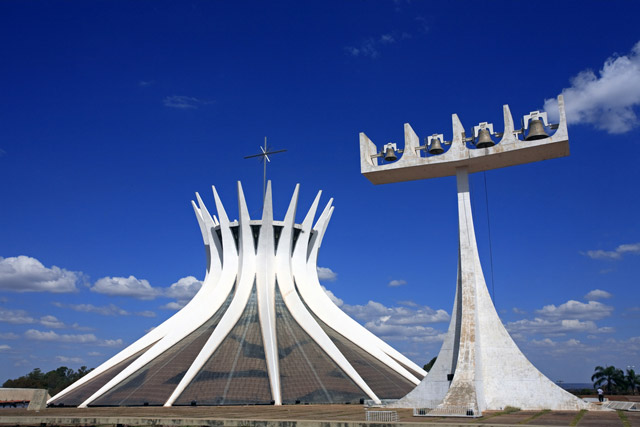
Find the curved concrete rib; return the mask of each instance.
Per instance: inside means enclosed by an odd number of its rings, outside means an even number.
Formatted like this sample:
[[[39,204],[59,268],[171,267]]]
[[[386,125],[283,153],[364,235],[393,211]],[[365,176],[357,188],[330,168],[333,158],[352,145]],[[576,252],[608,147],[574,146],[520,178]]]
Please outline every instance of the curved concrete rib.
[[[220,225],[222,237],[223,261],[222,269],[215,293],[211,292],[214,286],[204,286],[191,302],[174,316],[175,320],[171,322],[171,328],[149,349],[82,403],[79,407],[86,407],[99,397],[111,390],[127,378],[152,361],[185,337],[189,335],[214,315],[224,302],[227,296],[234,286],[237,273],[238,257],[228,218],[214,186],[213,191],[220,220]],[[209,299],[205,304],[204,299]]]
[[[240,319],[246,306],[255,282],[256,268],[256,256],[254,248],[249,214],[241,185],[238,181],[239,225],[239,251],[241,255],[239,263],[239,276],[238,281],[233,299],[220,321],[203,347],[198,354],[174,391],[164,405],[166,407],[171,406],[193,380]]]
[[[275,299],[275,245],[273,221],[273,212],[271,186],[271,181],[268,181],[265,196],[262,220],[258,243],[256,271],[257,275],[256,282],[259,317],[272,396],[276,405],[281,405],[280,378],[276,331]]]
[[[316,265],[314,259],[307,264],[306,255],[310,240],[299,237],[292,257],[293,274],[300,293],[307,306],[326,324],[407,379],[416,385],[421,381],[417,378],[379,348],[377,339],[371,339],[373,334],[363,332],[363,327],[337,307],[326,294],[319,284],[315,285],[308,278],[308,270],[314,269]],[[300,236],[308,236],[317,207],[320,195],[319,193],[303,222]],[[327,211],[327,221],[329,211]]]
[[[367,336],[376,346],[393,359],[414,371],[424,376],[428,375],[423,369],[382,340],[349,317],[332,302],[326,295],[322,289],[317,273],[317,258],[321,244],[333,211],[331,204],[332,198],[325,208],[314,227],[314,234],[309,245],[309,257],[307,263],[307,273],[306,277],[309,282],[309,289],[315,290],[314,297],[323,299],[323,307],[329,307],[335,313],[340,312],[344,316],[348,318],[347,324],[352,325],[352,329],[359,330],[359,336]],[[397,371],[416,385],[421,381],[401,366],[401,370]],[[335,322],[334,318],[324,317],[331,322],[332,328],[342,332],[343,324]],[[359,339],[356,343],[362,343],[363,339]],[[391,365],[397,368],[397,364]],[[311,297],[310,302],[315,298]]]
[[[298,196],[299,185],[297,185],[284,220],[284,226],[280,238],[276,254],[277,280],[284,302],[294,319],[303,329],[324,351],[355,383],[364,392],[377,403],[381,403],[379,399],[319,325],[307,310],[297,294],[294,283],[291,266],[293,238],[293,228]]]
[[[112,357],[88,374],[83,377],[61,392],[49,399],[47,403],[60,399],[128,358],[162,339],[171,331],[178,327],[195,305],[199,305],[201,300],[207,299],[216,283],[218,283],[221,270],[220,262],[215,263],[216,259],[220,259],[219,250],[220,246],[218,237],[209,227],[210,216],[206,210],[204,212],[191,201],[203,237],[203,241],[209,254],[209,259],[212,266],[206,273],[202,287],[190,302],[179,311],[148,333]],[[196,194],[201,206],[204,206],[198,194]]]
[[[213,219],[198,193],[195,194],[197,198],[201,215],[207,234],[207,236],[210,242],[211,262],[211,270],[219,276],[222,268],[222,245],[220,239],[214,229],[220,224],[215,221],[215,215]]]
[[[72,386],[55,396],[52,400],[60,398],[113,366],[145,348],[145,352],[97,391],[82,402],[81,407],[93,404],[182,340],[214,316],[230,297],[231,302],[183,377],[164,404],[171,407],[194,380],[238,322],[244,312],[254,287],[257,294],[258,313],[271,394],[276,405],[282,404],[279,364],[275,298],[277,283],[284,303],[294,320],[366,395],[377,403],[381,401],[316,321],[314,314],[384,364],[411,381],[417,381],[401,362],[386,352],[384,343],[336,307],[323,291],[318,279],[316,266],[319,248],[333,211],[332,198],[312,228],[321,193],[319,192],[304,220],[296,244],[293,243],[299,186],[296,187],[283,222],[274,227],[271,183],[269,181],[265,196],[262,220],[252,222],[261,224],[256,248],[246,201],[240,183],[238,183],[238,198],[239,212],[237,245],[232,229],[236,224],[230,222],[215,187],[213,193],[219,218],[211,216],[198,193],[192,205],[202,233],[205,246],[209,252],[209,267],[201,289],[185,307],[169,319]],[[275,238],[276,227],[280,233],[276,249]]]

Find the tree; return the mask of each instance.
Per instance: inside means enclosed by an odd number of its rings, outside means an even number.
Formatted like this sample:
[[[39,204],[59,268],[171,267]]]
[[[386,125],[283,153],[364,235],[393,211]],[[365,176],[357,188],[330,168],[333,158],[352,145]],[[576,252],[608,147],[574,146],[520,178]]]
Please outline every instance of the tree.
[[[92,370],[83,365],[77,372],[73,370],[63,366],[44,374],[38,367],[26,375],[15,379],[10,379],[4,382],[3,387],[8,388],[43,388],[48,390],[49,394],[53,396],[91,371]]]
[[[437,358],[437,357],[438,356],[434,357],[425,365],[424,365],[423,369],[428,372],[430,371],[434,364]]]
[[[591,380],[594,381],[594,389],[602,386],[606,386],[607,391],[608,395],[612,393],[612,387],[620,387],[625,383],[625,379],[623,371],[612,366],[595,366],[595,373],[592,375]]]
[[[638,390],[640,391],[640,375],[636,374],[633,369],[627,369],[624,378],[624,382],[627,388],[631,389],[632,394],[635,395],[635,391]]]

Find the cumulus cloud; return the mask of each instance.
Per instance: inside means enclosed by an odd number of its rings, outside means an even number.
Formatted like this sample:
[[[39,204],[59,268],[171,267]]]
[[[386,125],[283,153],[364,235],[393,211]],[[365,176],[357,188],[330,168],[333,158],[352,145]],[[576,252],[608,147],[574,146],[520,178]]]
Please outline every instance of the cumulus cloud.
[[[164,305],[160,306],[161,309],[174,310],[178,310],[182,308],[187,304],[185,303],[181,303],[183,304],[173,301],[175,302],[170,302]]]
[[[154,299],[160,292],[156,289],[152,288],[148,281],[143,279],[138,279],[132,275],[127,278],[123,277],[105,277],[98,280],[90,289],[94,292],[114,296],[123,296],[132,297],[144,300]]]
[[[200,289],[202,285],[201,281],[192,276],[188,276],[178,280],[178,281],[174,283],[166,290],[165,295],[168,297],[173,298],[179,301],[187,301],[191,300]]]
[[[0,352],[10,350],[11,348],[11,346],[4,344],[2,345],[0,345]]]
[[[440,342],[444,339],[445,333],[425,325],[430,323],[449,322],[450,316],[443,310],[434,310],[427,306],[407,307],[408,306],[389,307],[374,301],[370,301],[365,305],[355,305],[343,304],[341,308],[348,314],[363,323],[366,328],[384,340],[405,341],[428,343]]]
[[[388,286],[393,287],[401,286],[406,284],[408,283],[404,280],[400,280],[396,279],[395,280],[391,280],[388,284]]]
[[[6,309],[0,308],[0,322],[3,322],[15,324],[27,324],[36,323],[36,320],[32,317],[24,310],[16,310]]]
[[[532,340],[526,344],[530,347],[536,347],[544,350],[546,354],[557,355],[561,355],[581,353],[591,353],[600,351],[601,349],[596,346],[584,344],[584,343],[577,339],[572,338],[565,341],[554,341],[548,338],[540,340]]]
[[[617,134],[627,132],[638,125],[638,118],[634,110],[640,103],[640,42],[638,42],[627,55],[621,56],[615,55],[607,59],[597,75],[593,70],[584,70],[571,79],[571,87],[562,90],[565,101],[567,120],[569,124],[587,123],[613,134]],[[546,99],[543,107],[549,114],[552,121],[557,121],[557,99]]]
[[[447,322],[451,319],[447,312],[441,309],[435,310],[427,306],[409,307],[387,307],[380,303],[374,301],[370,301],[365,305],[355,305],[343,304],[342,308],[345,312],[359,320],[366,322],[375,321],[379,320],[389,324],[404,325],[420,325],[443,322]]]
[[[102,306],[97,306],[90,304],[66,304],[58,302],[53,302],[52,304],[57,307],[62,308],[68,308],[77,311],[81,312],[94,313],[107,316],[124,315],[129,315],[130,313],[123,309],[113,304]]]
[[[54,316],[50,315],[46,315],[48,316],[42,316],[40,319],[40,323],[44,326],[50,328],[64,328],[65,324]]]
[[[89,313],[93,313],[106,316],[121,316],[136,315],[144,317],[154,317],[157,315],[152,311],[148,310],[132,313],[119,307],[114,304],[110,304],[102,306],[96,306],[92,304],[67,304],[59,302],[53,302],[52,304],[57,307],[71,309],[75,311]],[[77,329],[81,329],[75,324],[71,326]]]
[[[83,359],[79,357],[56,356],[55,358],[58,362],[63,363],[73,363],[78,364],[85,363]]]
[[[156,313],[150,310],[146,310],[144,311],[136,312],[135,314],[139,316],[151,318],[156,317]]]
[[[326,267],[317,267],[317,271],[319,280],[324,281],[329,281],[331,282],[336,280],[337,278],[337,273],[333,272],[330,268]]]
[[[562,318],[579,319],[585,319],[598,320],[610,316],[614,308],[595,301],[589,301],[586,304],[575,300],[570,300],[565,303],[558,306],[553,305],[553,304],[545,306],[541,309],[536,311],[541,317],[558,319]]]
[[[532,320],[526,319],[510,322],[505,325],[509,332],[513,334],[538,334],[552,336],[561,336],[570,333],[609,333],[613,332],[613,328],[606,327],[602,328],[598,328],[594,321],[583,321],[576,319],[563,319],[555,320],[536,318]]]
[[[586,294],[584,298],[590,301],[601,299],[607,299],[612,297],[612,294],[606,291],[598,289],[595,289]]]
[[[582,254],[590,258],[595,259],[608,259],[613,260],[622,258],[623,255],[628,254],[640,254],[640,243],[634,243],[632,244],[625,244],[619,245],[616,249],[612,251],[602,250],[591,250],[586,252],[582,252]]]
[[[34,258],[26,256],[19,256],[15,257],[4,258],[0,257],[0,290],[19,292],[41,292],[64,293],[73,292],[77,291],[76,284],[82,277],[81,273],[70,271],[54,266],[50,268],[45,267],[41,262]]]
[[[328,290],[328,289],[321,285],[321,286],[324,291],[334,304],[338,306],[339,307],[343,305],[343,300],[335,296],[332,291]]]
[[[98,342],[99,347],[100,346],[107,347],[120,347],[124,344],[123,343],[122,339],[114,339],[116,340],[110,339],[106,339],[108,340],[102,340]]]
[[[181,109],[196,109],[203,105],[212,103],[195,97],[174,95],[172,96],[168,96],[164,98],[163,103],[166,107]]]
[[[33,329],[29,329],[24,333],[24,337],[31,340],[40,341],[66,343],[93,344],[100,346],[112,347],[121,346],[124,342],[120,339],[111,340],[113,339],[102,340],[98,339],[94,334],[59,334],[54,331],[42,331]]]
[[[10,332],[6,333],[0,333],[0,339],[18,339],[19,337],[17,334]]]
[[[427,343],[440,342],[444,339],[445,333],[424,325],[431,323],[447,322],[451,319],[445,310],[434,310],[427,306],[421,306],[412,301],[404,301],[399,303],[403,306],[393,307],[387,307],[380,303],[371,300],[365,305],[355,305],[345,304],[343,300],[337,297],[329,290],[322,286],[324,291],[334,303],[346,313],[359,321],[369,330],[384,340],[407,341],[418,343]]]
[[[46,341],[70,343],[96,343],[98,340],[94,334],[59,334],[53,331],[41,331],[33,329],[29,329],[24,334],[25,338],[40,341]]]

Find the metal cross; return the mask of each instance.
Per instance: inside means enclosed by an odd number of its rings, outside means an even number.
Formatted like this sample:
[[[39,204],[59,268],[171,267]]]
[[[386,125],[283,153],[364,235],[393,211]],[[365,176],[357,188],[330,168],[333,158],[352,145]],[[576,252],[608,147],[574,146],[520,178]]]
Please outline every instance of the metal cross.
[[[257,154],[243,157],[246,159],[257,157],[261,157],[261,160],[264,164],[263,187],[263,204],[265,199],[266,191],[266,180],[267,162],[270,162],[269,155],[283,152],[287,151],[286,149],[273,151],[270,151],[270,149],[267,145],[267,136],[264,139],[264,147],[260,147],[262,152]]]

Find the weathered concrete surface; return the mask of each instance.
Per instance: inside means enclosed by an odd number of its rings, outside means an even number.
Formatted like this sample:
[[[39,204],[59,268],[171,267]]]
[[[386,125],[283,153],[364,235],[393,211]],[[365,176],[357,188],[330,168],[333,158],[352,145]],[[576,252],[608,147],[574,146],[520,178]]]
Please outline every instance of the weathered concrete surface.
[[[467,168],[458,168],[457,173],[459,232],[459,255],[457,288],[451,323],[441,351],[430,373],[412,392],[390,406],[400,408],[435,408],[442,411],[464,413],[472,410],[474,414],[488,410],[501,410],[509,405],[525,410],[540,410],[545,409],[560,410],[601,409],[565,391],[547,378],[533,366],[519,349],[506,330],[499,318],[488,291],[479,258],[473,222]]]
[[[28,410],[39,410],[46,407],[46,402],[50,397],[46,389],[13,388],[0,388],[0,401],[29,401]]]
[[[515,131],[513,119],[508,105],[503,105],[504,129],[502,139],[492,147],[468,150],[464,141],[465,130],[456,114],[451,115],[453,131],[451,147],[443,154],[425,157],[420,154],[420,140],[409,124],[404,125],[405,146],[404,151],[397,161],[378,165],[377,158],[371,158],[377,154],[377,146],[363,133],[359,133],[361,173],[375,185],[456,175],[456,170],[461,167],[467,167],[470,173],[522,164],[560,157],[569,156],[569,148],[566,118],[563,98],[560,94],[558,101],[560,123],[554,134],[547,138],[530,141],[521,141]]]

